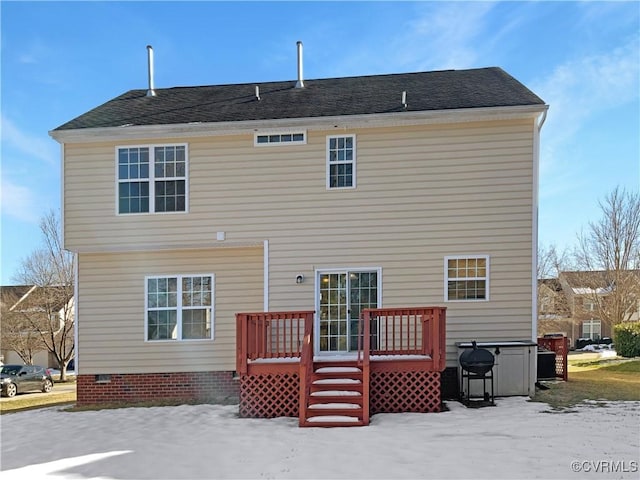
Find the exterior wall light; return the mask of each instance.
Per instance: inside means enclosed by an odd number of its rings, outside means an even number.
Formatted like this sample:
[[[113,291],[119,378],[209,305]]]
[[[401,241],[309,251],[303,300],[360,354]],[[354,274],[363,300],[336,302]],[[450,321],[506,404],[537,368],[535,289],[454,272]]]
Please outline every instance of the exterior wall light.
[[[302,284],[304,281],[304,275],[300,274],[296,276],[296,284]]]

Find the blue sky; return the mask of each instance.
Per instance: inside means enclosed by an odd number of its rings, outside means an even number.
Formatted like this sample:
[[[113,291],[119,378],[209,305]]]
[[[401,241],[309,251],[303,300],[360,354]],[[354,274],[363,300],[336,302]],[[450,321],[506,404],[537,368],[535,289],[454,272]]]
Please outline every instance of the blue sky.
[[[147,43],[155,48],[155,87],[291,80],[296,78],[296,40],[304,42],[304,75],[307,79],[343,76],[500,66],[543,98],[551,106],[541,137],[540,196],[539,225],[541,243],[566,248],[575,244],[576,234],[599,215],[598,201],[617,186],[636,191],[640,188],[640,2],[626,2],[222,2],[1,2],[1,284],[10,284],[21,261],[40,244],[39,218],[51,209],[60,210],[60,148],[47,131],[128,90],[147,87]]]

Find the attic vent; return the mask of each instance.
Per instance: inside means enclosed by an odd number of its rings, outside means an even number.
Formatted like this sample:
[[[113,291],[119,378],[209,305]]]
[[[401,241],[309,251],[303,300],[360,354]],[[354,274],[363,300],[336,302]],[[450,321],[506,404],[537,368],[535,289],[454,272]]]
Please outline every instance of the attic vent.
[[[295,144],[306,144],[306,131],[292,131],[290,132],[273,133],[263,134],[255,134],[254,141],[254,146],[282,145]]]

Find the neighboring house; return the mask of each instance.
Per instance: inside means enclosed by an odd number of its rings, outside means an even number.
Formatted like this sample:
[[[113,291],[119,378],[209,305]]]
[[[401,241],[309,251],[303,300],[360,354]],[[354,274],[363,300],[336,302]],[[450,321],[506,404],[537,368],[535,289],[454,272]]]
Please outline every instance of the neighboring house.
[[[0,286],[0,300],[3,314],[7,315],[24,313],[32,317],[34,312],[40,312],[44,313],[46,309],[38,306],[38,299],[43,297],[42,288],[55,289],[57,287],[38,287],[34,285],[18,285],[16,286]],[[41,343],[39,333],[31,328],[26,328],[21,334],[24,339],[23,345],[27,348],[35,347],[33,358],[33,364],[48,367],[58,368],[55,358]],[[62,299],[60,304],[53,307],[55,317],[50,324],[62,328],[65,322],[66,312],[73,311],[73,298],[67,298],[66,300]],[[2,362],[6,364],[22,364],[25,362],[16,351],[3,345],[1,356]],[[3,330],[7,332],[6,328],[13,330],[18,326],[25,326],[24,322],[19,322],[20,318],[16,316],[18,322],[13,325],[6,325],[12,322],[10,318],[4,317],[5,326]],[[52,295],[44,295],[50,298],[60,296],[56,294]]]
[[[420,310],[405,341],[418,341],[416,348],[387,344],[384,351],[422,353],[402,372],[378,372],[377,399],[387,398],[402,385],[409,398],[424,397],[423,390],[430,387],[431,409],[439,409],[441,371],[446,366],[442,386],[455,396],[458,352],[455,342],[515,340],[535,341],[535,267],[539,132],[547,107],[542,100],[500,68],[477,69],[230,85],[131,90],[55,129],[50,135],[62,144],[64,245],[77,255],[78,403],[170,397],[240,397],[243,405],[251,395],[276,396],[280,384],[296,405],[267,411],[243,410],[254,415],[296,414],[302,373],[285,361],[313,353],[316,360],[361,351],[363,309],[436,306]],[[401,325],[372,320],[371,352],[379,351]],[[297,312],[292,315],[236,316],[240,312]],[[446,306],[446,360],[444,356],[444,310]],[[532,394],[535,377],[523,380]],[[420,382],[410,387],[414,372]],[[410,408],[399,400],[398,410]]]
[[[558,278],[538,279],[538,336],[541,337],[547,334],[562,334],[568,338],[570,346],[574,345],[574,341],[580,336],[579,327],[573,320],[566,295]]]
[[[585,339],[597,341],[603,338],[613,338],[613,326],[600,315],[599,305],[606,305],[607,299],[616,289],[615,282],[611,279],[613,275],[604,271],[561,271],[556,279],[539,280],[539,311],[538,330],[540,335],[552,333],[563,333],[570,339],[570,343],[574,348],[578,343],[579,339]],[[637,300],[631,301],[624,317],[625,321],[638,321],[640,308]],[[637,271],[631,271],[628,278],[636,282],[640,282],[640,276]]]

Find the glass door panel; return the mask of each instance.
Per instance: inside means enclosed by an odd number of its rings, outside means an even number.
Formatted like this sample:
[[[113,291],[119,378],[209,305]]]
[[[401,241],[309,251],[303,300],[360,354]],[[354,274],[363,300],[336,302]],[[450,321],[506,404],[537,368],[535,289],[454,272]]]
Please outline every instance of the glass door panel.
[[[349,342],[350,350],[358,350],[358,323],[361,311],[367,308],[377,308],[378,304],[378,294],[377,290],[378,286],[377,272],[349,272],[349,281],[350,303],[349,302],[350,321],[350,327]],[[371,347],[375,348],[377,344],[377,329],[375,325],[371,325]]]
[[[319,307],[319,327],[320,351],[327,352],[334,352],[347,351],[347,284],[346,273],[331,273],[320,275],[319,296],[320,296]]]
[[[376,308],[378,304],[378,275],[376,271],[347,271],[332,273],[322,273],[319,277],[319,352],[345,352],[358,350],[358,322],[361,311],[366,308]],[[372,325],[372,343],[376,333]]]

